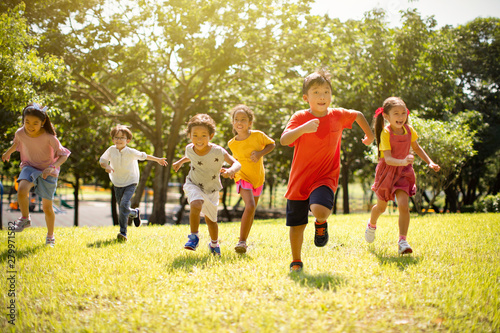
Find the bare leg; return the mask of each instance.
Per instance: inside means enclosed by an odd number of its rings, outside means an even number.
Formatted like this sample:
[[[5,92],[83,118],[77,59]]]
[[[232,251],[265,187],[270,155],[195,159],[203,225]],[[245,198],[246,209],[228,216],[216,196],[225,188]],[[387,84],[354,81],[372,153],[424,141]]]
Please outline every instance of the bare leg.
[[[253,223],[257,204],[260,197],[254,197],[252,191],[245,189],[241,189],[240,194],[245,204],[245,208],[241,219],[240,232],[240,236],[239,241],[246,241],[247,239]]]
[[[190,227],[191,233],[197,233],[199,230],[200,220],[200,216],[203,203],[203,200],[195,200],[190,203],[190,213],[189,217],[190,223]]]
[[[29,194],[31,189],[34,185],[34,184],[24,179],[19,182],[18,193],[18,199],[19,207],[21,211],[22,217],[28,218],[29,216]]]
[[[399,234],[406,237],[408,232],[410,220],[409,203],[409,197],[407,193],[401,190],[397,190],[395,194],[396,195],[399,212]]]
[[[48,199],[42,198],[42,208],[45,214],[45,218],[48,231],[46,236],[50,236],[50,237],[54,235],[55,219],[55,214],[53,208],[53,201]]]
[[[317,204],[313,204],[309,206],[312,213],[318,222],[322,222],[326,221],[331,214],[331,210],[324,206]]]
[[[293,261],[300,261],[301,259],[301,252],[303,241],[303,237],[304,231],[307,225],[308,224],[304,224],[304,225],[290,227],[290,241]]]
[[[214,241],[218,240],[218,223],[211,220],[206,216],[205,217],[205,222],[206,222],[211,240],[215,240]]]
[[[385,212],[388,203],[379,199],[377,200],[377,204],[372,207],[371,213],[370,222],[372,225],[376,225],[377,221],[381,214],[382,214]]]

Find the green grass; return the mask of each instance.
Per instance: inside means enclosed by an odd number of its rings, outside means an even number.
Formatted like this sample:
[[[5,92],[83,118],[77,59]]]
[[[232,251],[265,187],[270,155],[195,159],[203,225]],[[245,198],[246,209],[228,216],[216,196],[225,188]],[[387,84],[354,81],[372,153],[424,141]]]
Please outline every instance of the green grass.
[[[7,282],[8,258],[7,231],[0,232],[0,249],[2,266],[0,331],[35,332],[324,332],[498,332],[500,328],[500,214],[435,215],[423,217],[412,216],[408,241],[414,249],[414,255],[402,257],[397,254],[397,215],[384,215],[379,221],[376,241],[372,246],[365,243],[363,233],[368,214],[332,216],[329,220],[330,241],[324,249],[313,246],[313,227],[307,226],[303,250],[304,272],[296,274],[289,274],[290,253],[288,231],[283,220],[256,221],[250,235],[248,255],[237,255],[233,250],[239,231],[239,223],[220,224],[222,258],[213,258],[207,252],[208,233],[205,225],[201,225],[202,243],[195,253],[183,249],[189,227],[185,225],[130,228],[128,244],[115,242],[117,227],[85,228],[56,228],[56,248],[46,248],[44,244],[45,228],[28,229],[15,236],[16,263],[16,327],[8,323],[6,306],[10,301]]]

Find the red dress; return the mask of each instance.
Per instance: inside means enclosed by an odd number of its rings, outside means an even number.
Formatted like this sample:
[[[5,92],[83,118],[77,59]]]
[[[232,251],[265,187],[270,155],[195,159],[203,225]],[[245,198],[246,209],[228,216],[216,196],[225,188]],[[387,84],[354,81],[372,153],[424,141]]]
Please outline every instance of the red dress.
[[[404,190],[410,197],[416,194],[415,175],[412,164],[405,166],[392,166],[387,164],[384,158],[381,158],[376,168],[375,181],[371,188],[375,193],[379,199],[386,202],[395,199],[395,194],[396,190]],[[407,134],[403,135],[395,135],[389,124],[387,128],[390,134],[391,156],[398,159],[403,159],[410,153],[411,143],[411,131],[408,125],[404,125],[406,130]]]

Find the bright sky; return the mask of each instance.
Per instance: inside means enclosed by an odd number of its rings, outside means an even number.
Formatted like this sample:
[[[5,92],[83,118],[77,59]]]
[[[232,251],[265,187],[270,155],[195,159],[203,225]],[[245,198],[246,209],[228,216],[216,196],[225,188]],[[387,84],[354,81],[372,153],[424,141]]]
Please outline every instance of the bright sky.
[[[454,26],[467,23],[477,17],[500,17],[500,0],[394,0],[316,0],[312,8],[312,13],[322,15],[326,13],[331,17],[336,17],[343,21],[350,19],[358,20],[363,18],[364,13],[376,7],[384,9],[388,15],[388,20],[398,27],[401,15],[398,11],[410,8],[416,8],[422,17],[428,17],[434,15],[439,27],[443,26],[448,24]]]

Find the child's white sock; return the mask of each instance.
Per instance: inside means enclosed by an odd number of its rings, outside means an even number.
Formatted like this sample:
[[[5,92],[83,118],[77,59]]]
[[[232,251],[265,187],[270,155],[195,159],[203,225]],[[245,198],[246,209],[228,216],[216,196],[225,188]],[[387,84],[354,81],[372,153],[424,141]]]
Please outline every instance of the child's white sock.
[[[218,239],[216,240],[211,240],[210,246],[213,248],[217,247],[219,246]]]

